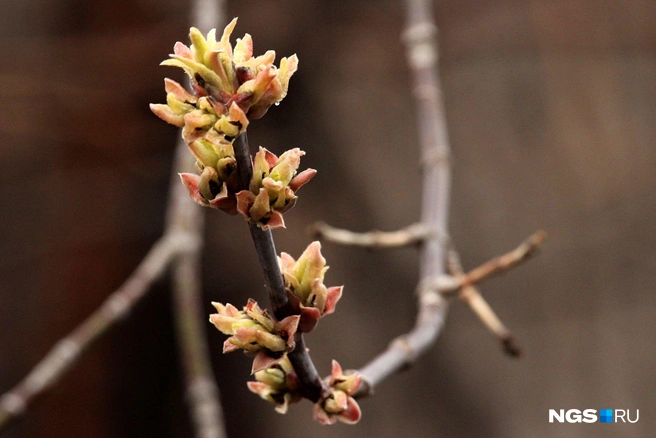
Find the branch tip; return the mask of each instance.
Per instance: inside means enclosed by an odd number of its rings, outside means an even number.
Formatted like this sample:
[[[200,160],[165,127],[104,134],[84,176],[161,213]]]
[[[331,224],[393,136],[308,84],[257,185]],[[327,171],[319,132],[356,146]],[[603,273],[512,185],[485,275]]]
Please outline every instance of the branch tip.
[[[504,353],[508,356],[515,359],[519,359],[521,356],[521,351],[515,341],[514,337],[512,335],[508,335],[503,339],[501,341]]]

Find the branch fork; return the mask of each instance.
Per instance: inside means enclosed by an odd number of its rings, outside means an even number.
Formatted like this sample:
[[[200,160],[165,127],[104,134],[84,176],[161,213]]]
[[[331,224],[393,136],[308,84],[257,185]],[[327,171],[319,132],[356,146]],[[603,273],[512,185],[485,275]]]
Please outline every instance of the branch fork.
[[[494,276],[499,275],[516,267],[536,254],[539,248],[546,238],[546,232],[539,230],[527,238],[516,248],[500,256],[491,259],[466,273],[462,271],[458,254],[452,247],[448,254],[448,265],[450,273],[428,278],[420,285],[419,290],[421,294],[428,290],[433,290],[447,297],[458,295],[462,298],[467,294],[466,288],[482,282]]]

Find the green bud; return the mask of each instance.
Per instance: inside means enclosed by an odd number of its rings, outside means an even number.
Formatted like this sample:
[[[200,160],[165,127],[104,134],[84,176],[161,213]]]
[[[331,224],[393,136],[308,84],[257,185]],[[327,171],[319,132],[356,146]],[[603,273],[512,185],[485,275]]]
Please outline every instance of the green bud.
[[[189,144],[189,148],[192,153],[199,163],[203,165],[203,167],[216,167],[219,159],[219,155],[216,152],[213,144],[206,140],[201,138]]]

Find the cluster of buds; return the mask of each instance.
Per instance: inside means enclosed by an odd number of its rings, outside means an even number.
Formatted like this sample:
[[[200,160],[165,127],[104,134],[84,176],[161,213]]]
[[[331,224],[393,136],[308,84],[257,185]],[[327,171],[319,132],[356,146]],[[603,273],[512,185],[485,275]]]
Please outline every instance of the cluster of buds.
[[[327,383],[331,393],[315,404],[314,411],[314,418],[322,424],[327,425],[334,424],[337,420],[349,424],[353,424],[358,422],[361,416],[361,411],[359,406],[352,396],[360,386],[362,382],[361,376],[356,373],[345,375],[341,367],[337,361],[333,360],[332,365],[332,371]]]
[[[209,141],[205,138],[200,138],[189,144],[189,148],[198,161],[196,165],[201,175],[186,173],[179,174],[192,199],[201,205],[220,209],[230,214],[236,214],[237,201],[234,194],[239,188],[238,175],[236,171],[236,161],[232,144],[223,140],[216,142]]]
[[[339,421],[349,424],[356,424],[361,419],[361,410],[353,395],[361,385],[362,379],[360,375],[356,373],[345,374],[337,361],[333,360],[331,376],[325,381],[329,392],[314,405],[314,419],[324,425],[332,425]],[[248,382],[248,388],[262,398],[276,405],[276,411],[282,414],[286,413],[289,405],[302,399],[299,380],[286,355],[282,360],[267,369],[259,371],[255,374],[256,381]]]
[[[284,226],[283,213],[293,207],[297,200],[296,191],[316,175],[314,168],[298,172],[301,157],[306,153],[295,147],[278,156],[261,147],[253,160],[253,173],[248,187],[241,187],[233,143],[248,128],[250,121],[261,118],[271,106],[278,103],[286,96],[290,78],[297,71],[298,61],[296,55],[281,59],[279,67],[274,67],[275,51],[269,51],[258,57],[253,57],[253,41],[249,34],[237,40],[234,50],[229,40],[238,19],[234,19],[225,29],[219,41],[213,28],[205,37],[196,27],[190,30],[191,47],[178,41],[170,58],[161,64],[182,68],[190,78],[191,92],[173,80],[165,79],[166,104],[151,104],[151,110],[166,122],[182,128],[182,136],[196,160],[197,174],[184,173],[180,176],[192,199],[201,205],[219,209],[233,215],[239,214],[265,230]],[[286,290],[295,314],[278,321],[251,299],[241,311],[231,304],[212,303],[218,313],[210,315],[210,322],[229,337],[222,346],[225,353],[240,349],[254,358],[252,368],[256,381],[247,383],[250,390],[276,405],[277,412],[286,413],[289,404],[303,399],[301,383],[287,355],[295,348],[294,334],[311,331],[322,316],[332,313],[342,293],[342,286],[327,288],[323,282],[327,267],[319,242],[312,242],[298,260],[283,252],[279,260]],[[356,423],[361,415],[360,408],[352,396],[362,382],[358,375],[344,375],[339,364],[333,360],[331,377],[326,381],[328,390],[315,406],[314,417],[323,424],[333,424],[338,420],[348,423]]]
[[[243,349],[245,353],[254,357],[252,372],[256,373],[278,363],[285,357],[285,353],[294,349],[294,335],[297,330],[299,319],[298,315],[289,316],[280,321],[276,321],[269,316],[266,309],[262,310],[254,300],[249,299],[248,303],[241,311],[230,304],[212,303],[218,313],[210,315],[210,320],[218,330],[227,335],[231,335],[224,343],[223,352],[227,353],[239,349]]]
[[[198,29],[192,27],[190,31],[191,48],[177,41],[170,59],[163,61],[162,65],[181,67],[191,79],[191,84],[196,96],[186,93],[175,93],[167,89],[167,105],[150,105],[154,112],[164,120],[177,126],[184,127],[193,120],[199,121],[203,119],[202,123],[189,126],[188,132],[214,130],[232,140],[246,126],[239,126],[238,122],[247,118],[252,120],[261,118],[273,104],[280,102],[286,96],[290,77],[297,71],[298,61],[296,55],[281,59],[279,68],[274,67],[275,51],[269,50],[263,55],[253,58],[253,42],[249,33],[237,41],[234,51],[229,39],[237,23],[236,17],[226,27],[220,40],[216,40],[215,29],[211,30],[205,38]],[[237,108],[234,114],[229,114],[234,103]]]
[[[279,261],[286,289],[290,300],[301,316],[299,324],[299,331],[307,333],[314,328],[321,317],[334,312],[337,301],[342,297],[343,286],[326,287],[323,281],[327,270],[326,261],[322,255],[320,242],[316,241],[311,243],[297,260],[288,254],[283,252]]]
[[[276,163],[266,169],[266,177],[256,177],[248,190],[243,191],[238,207],[237,194],[240,189],[236,172],[236,161],[232,144],[236,137],[246,131],[250,120],[261,118],[273,104],[277,104],[286,96],[290,78],[297,71],[298,61],[296,55],[281,59],[278,69],[274,64],[276,53],[271,50],[260,56],[253,57],[253,41],[249,33],[237,41],[234,51],[229,39],[237,23],[236,18],[227,25],[219,41],[213,28],[205,38],[197,28],[190,29],[191,48],[178,41],[170,58],[160,64],[182,68],[190,78],[192,93],[188,92],[177,82],[165,78],[167,104],[151,104],[151,110],[158,116],[169,123],[182,128],[182,136],[196,160],[198,174],[182,173],[181,178],[192,199],[201,205],[216,208],[234,215],[240,212],[255,223],[273,228],[284,225],[280,213],[294,206],[295,190],[308,181],[317,171],[303,172],[293,181],[302,153],[297,148],[282,155],[277,173],[273,168]],[[265,188],[267,195],[260,194],[260,188]],[[264,205],[266,195],[270,205]]]
[[[219,102],[205,91],[201,86],[197,85],[196,80],[192,80],[193,87],[196,94],[189,93],[178,83],[166,77],[165,82],[165,90],[167,94],[167,104],[151,104],[150,107],[153,112],[162,119],[171,124],[182,128],[182,136],[187,144],[193,143],[196,139],[205,138],[214,142],[224,141],[230,143],[241,133],[245,131],[249,124],[249,120],[242,108],[234,101],[229,101],[224,104]]]
[[[244,190],[236,194],[237,202],[237,210],[249,221],[257,224],[264,229],[284,227],[283,213],[295,205],[297,199],[295,192],[317,174],[315,169],[307,169],[297,174],[297,170],[300,164],[300,158],[306,153],[297,148],[284,152],[280,157],[261,147],[255,156],[253,166],[253,175],[250,183],[249,190]]]
[[[300,392],[300,384],[297,376],[287,356],[284,356],[278,363],[255,373],[255,377],[257,381],[251,381],[247,383],[248,387],[252,392],[257,394],[262,398],[272,403],[276,404],[276,411],[282,414],[287,413],[288,405],[302,399]]]

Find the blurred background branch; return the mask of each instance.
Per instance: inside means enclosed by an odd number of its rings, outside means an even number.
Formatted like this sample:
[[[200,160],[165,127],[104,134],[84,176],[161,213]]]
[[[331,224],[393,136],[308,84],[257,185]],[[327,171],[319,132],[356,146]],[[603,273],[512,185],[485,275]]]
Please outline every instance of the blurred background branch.
[[[333,227],[324,222],[320,221],[313,224],[308,231],[316,238],[344,245],[358,246],[368,248],[390,248],[414,245],[418,245],[428,238],[437,238],[432,236],[430,231],[422,224],[413,224],[403,229],[389,232],[386,232],[377,230],[359,233]]]
[[[441,97],[442,92],[438,69],[437,29],[431,0],[406,0],[407,26],[402,37],[406,44],[408,61],[413,78],[413,90],[417,108],[417,114],[423,174],[421,224],[425,230],[433,230],[435,237],[426,239],[421,244],[419,284],[445,272],[445,255],[446,241],[438,236],[449,236],[448,228],[449,206],[451,185],[450,152],[444,106]],[[390,375],[410,365],[433,344],[444,324],[448,305],[443,296],[438,291],[427,291],[420,294],[418,314],[414,328],[407,334],[396,338],[386,350],[360,369],[363,379],[363,388],[359,395],[371,392],[376,385]]]
[[[24,379],[8,392],[0,397],[0,428],[4,427],[13,418],[22,414],[35,397],[55,384],[61,377],[81,356],[86,349],[117,322],[127,316],[132,308],[147,292],[152,283],[162,275],[177,252],[185,246],[197,246],[199,242],[190,242],[185,235],[169,234],[159,240],[125,283],[104,302],[102,306],[89,316],[83,323],[67,336],[56,343],[49,353],[32,369]]]
[[[181,252],[172,263],[173,312],[175,316],[179,350],[186,383],[186,399],[190,408],[195,434],[198,438],[226,438],[225,421],[219,395],[219,389],[214,378],[205,328],[208,316],[204,309],[201,262],[204,239],[204,210],[194,205],[190,205],[188,193],[180,181],[178,173],[195,171],[195,159],[180,135],[177,142],[170,187],[170,195],[167,213],[167,233],[185,233],[199,243],[193,250]],[[220,29],[227,23],[224,0],[192,0],[190,23],[205,34],[213,28]]]
[[[226,436],[218,388],[214,380],[203,323],[206,319],[202,304],[202,298],[200,258],[203,245],[203,211],[198,208],[189,208],[188,192],[180,182],[178,173],[193,170],[195,161],[180,138],[177,144],[170,187],[170,197],[166,213],[167,223],[165,234],[161,237],[128,280],[106,300],[104,304],[70,334],[58,342],[43,360],[14,388],[0,398],[0,430],[12,419],[23,413],[33,398],[54,385],[91,345],[96,340],[129,314],[131,309],[145,296],[154,281],[161,277],[171,263],[174,296],[173,307],[176,317],[179,345],[187,386],[186,397],[190,405],[197,437],[206,438],[220,438]],[[213,27],[218,27],[225,21],[223,0],[194,0],[190,20],[206,32]]]

